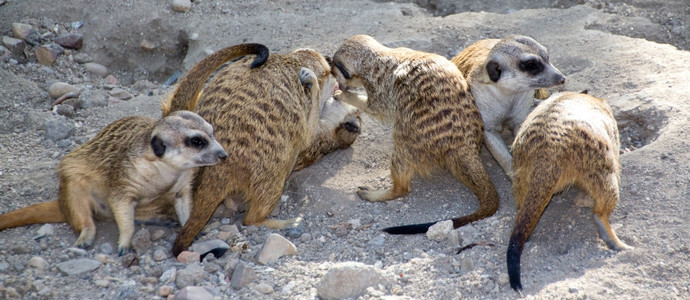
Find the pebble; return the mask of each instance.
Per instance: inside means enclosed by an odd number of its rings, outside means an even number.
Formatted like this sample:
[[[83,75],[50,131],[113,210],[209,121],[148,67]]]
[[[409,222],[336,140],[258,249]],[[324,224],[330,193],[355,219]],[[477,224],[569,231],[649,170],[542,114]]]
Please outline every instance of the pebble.
[[[179,289],[184,287],[197,285],[204,281],[207,277],[207,273],[203,269],[199,262],[190,264],[184,269],[178,270],[176,273],[175,283]]]
[[[130,252],[122,256],[121,261],[121,265],[126,268],[129,268],[133,266],[138,266],[140,262],[139,257],[136,253],[132,252]]]
[[[286,235],[291,238],[299,238],[301,237],[303,233],[303,229],[300,227],[292,227],[288,229],[287,230]]]
[[[285,238],[278,234],[273,233],[268,236],[266,241],[261,249],[258,253],[256,257],[256,261],[261,264],[265,265],[277,261],[281,257],[288,255],[294,255],[298,254],[297,249],[294,244]]]
[[[81,91],[81,89],[77,87],[64,82],[55,82],[48,87],[48,93],[52,98],[56,99],[66,94],[71,92],[76,94],[78,95]]]
[[[231,278],[230,282],[231,286],[235,289],[239,289],[249,284],[256,278],[256,274],[253,268],[240,263],[236,266]]]
[[[324,299],[333,299],[356,298],[364,293],[368,287],[377,287],[380,285],[387,286],[391,285],[394,281],[391,274],[385,273],[373,266],[357,262],[342,262],[332,266],[322,278],[317,286],[317,290],[318,296]]]
[[[200,253],[200,257],[204,257],[209,254],[213,254],[214,258],[221,258],[230,247],[227,243],[219,239],[214,239],[193,243],[189,249],[195,252]]]
[[[22,23],[12,23],[11,25],[11,29],[13,37],[19,39],[23,40],[28,36],[30,35],[32,31],[35,32],[35,31],[31,25]]]
[[[86,70],[89,72],[93,73],[102,77],[106,77],[108,74],[108,69],[104,66],[100,64],[91,62],[89,62],[84,64]]]
[[[386,236],[382,234],[373,238],[369,241],[367,243],[368,246],[373,247],[381,247],[385,244],[385,240]]]
[[[274,288],[269,284],[265,282],[261,282],[254,286],[254,288],[255,290],[263,294],[271,294],[274,292]]]
[[[131,242],[132,247],[139,255],[144,253],[151,248],[152,244],[151,238],[151,234],[147,228],[142,228],[133,235]]]
[[[110,95],[117,98],[121,100],[128,100],[132,98],[133,97],[131,93],[128,92],[123,89],[119,88],[113,88],[110,92],[109,90],[109,95]]]
[[[159,282],[163,284],[168,284],[175,281],[176,277],[177,269],[173,268],[172,268],[163,272],[159,278]]]
[[[88,91],[84,91],[80,96],[77,101],[77,107],[83,109],[106,106],[108,105],[108,99],[99,95],[94,95]]]
[[[83,44],[83,36],[82,34],[74,33],[70,33],[68,34],[64,34],[57,37],[56,37],[54,41],[61,46],[70,49],[75,49],[77,50],[82,48]]]
[[[49,45],[44,45],[37,47],[34,51],[37,61],[41,64],[47,66],[51,66],[55,61],[60,54],[64,52],[64,48],[57,44],[47,44]]]
[[[187,251],[182,251],[177,257],[177,261],[183,263],[187,264],[201,261],[201,255],[199,252]]]
[[[442,241],[446,239],[448,235],[453,229],[453,222],[450,220],[444,220],[446,221],[441,221],[431,226],[426,233],[426,237],[430,240],[437,241]]]
[[[186,12],[190,10],[192,5],[191,1],[189,0],[172,0],[171,3],[171,7],[173,11],[180,12]]]
[[[44,125],[44,135],[45,139],[55,142],[67,138],[71,137],[75,132],[75,128],[73,124],[60,120],[48,120]]]
[[[111,243],[105,242],[106,243],[102,243],[99,248],[100,248],[100,252],[103,254],[107,254],[108,255],[113,254],[114,247],[113,247]]]
[[[466,273],[470,272],[474,269],[474,265],[471,259],[467,257],[464,257],[461,261],[460,268],[462,273]]]
[[[110,74],[105,77],[104,82],[109,85],[116,85],[118,82],[118,80],[114,75]]]
[[[80,259],[72,260],[56,264],[57,268],[62,272],[68,275],[76,275],[92,271],[96,269],[101,265],[100,261],[89,259]]]
[[[447,242],[449,247],[456,247],[460,246],[462,242],[462,238],[460,237],[460,233],[456,230],[452,230],[448,233],[447,238]]]
[[[37,231],[37,235],[42,237],[43,236],[48,236],[53,235],[54,231],[54,226],[51,224],[43,224]]]
[[[305,243],[311,241],[312,239],[312,235],[309,233],[305,233],[300,236],[300,241],[305,242]]]
[[[25,42],[23,40],[14,38],[7,36],[3,36],[2,39],[2,44],[14,54],[16,59],[23,60],[25,59],[24,50],[25,46]]]
[[[161,249],[156,249],[153,254],[153,257],[154,261],[162,261],[168,258],[168,251]]]
[[[107,280],[101,279],[97,280],[95,280],[94,283],[96,286],[104,288],[109,286],[110,284],[111,283]]]
[[[74,54],[73,58],[75,62],[82,64],[89,63],[93,61],[93,58],[88,55],[89,54],[83,53],[79,53],[75,55]]]
[[[174,298],[176,300],[214,300],[218,293],[209,288],[205,287],[197,286],[188,286],[175,293]]]
[[[164,286],[160,286],[158,290],[158,296],[163,297],[167,297],[172,294],[173,290],[174,292],[174,288],[173,286],[165,285]]]
[[[29,261],[28,265],[40,271],[44,271],[48,266],[48,262],[43,258],[39,256],[33,256]]]
[[[509,280],[509,275],[506,273],[502,273],[498,276],[498,280],[497,281],[499,285],[504,286],[508,284]]]

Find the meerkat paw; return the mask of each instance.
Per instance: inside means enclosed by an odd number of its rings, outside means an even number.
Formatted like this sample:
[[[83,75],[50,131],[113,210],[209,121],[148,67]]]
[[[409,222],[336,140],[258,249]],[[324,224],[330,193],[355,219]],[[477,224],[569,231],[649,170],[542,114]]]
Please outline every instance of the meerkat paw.
[[[118,246],[118,256],[120,256],[120,257],[132,252],[134,252],[133,248],[130,246]]]
[[[310,69],[302,67],[300,70],[299,78],[301,83],[304,87],[307,92],[311,90],[314,85],[318,84],[318,83],[316,74]]]
[[[259,226],[261,225],[274,229],[283,229],[295,227],[299,226],[299,225],[303,219],[302,217],[296,217],[298,218],[294,218],[285,220],[270,219],[266,219],[258,224],[255,225]]]
[[[378,202],[391,200],[399,195],[393,195],[390,189],[379,190],[375,190],[368,187],[362,186],[358,188],[357,195],[361,198],[367,201],[374,202]]]
[[[80,248],[85,249],[91,246],[94,240],[95,236],[95,228],[85,228],[81,230],[81,231],[78,239],[75,241],[74,246]]]

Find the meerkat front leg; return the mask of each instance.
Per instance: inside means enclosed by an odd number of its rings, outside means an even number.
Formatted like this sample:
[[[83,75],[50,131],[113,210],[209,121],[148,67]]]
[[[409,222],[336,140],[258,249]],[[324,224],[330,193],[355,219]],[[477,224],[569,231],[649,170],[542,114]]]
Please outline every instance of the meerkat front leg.
[[[513,175],[512,164],[512,158],[511,154],[502,139],[499,133],[495,131],[489,130],[484,130],[484,143],[493,156],[509,178],[512,182]]]
[[[405,155],[400,155],[400,151],[396,149],[392,154],[391,165],[391,177],[393,181],[393,185],[390,189],[374,190],[368,187],[359,187],[357,194],[363,199],[372,202],[387,201],[406,195],[410,190],[410,185],[413,174],[413,167],[408,165],[401,157],[405,157]]]
[[[187,186],[181,191],[176,194],[174,200],[174,206],[178,219],[180,225],[184,226],[189,218],[191,212],[192,204],[192,200],[191,183]]]
[[[368,107],[368,98],[366,95],[362,95],[354,92],[339,90],[335,92],[333,97],[337,100],[347,104],[349,104],[364,112],[370,113]]]
[[[122,256],[132,251],[131,244],[131,240],[134,233],[135,224],[134,219],[136,202],[135,198],[129,195],[120,195],[113,197],[110,204],[114,218],[118,227],[119,234],[118,243],[118,255]]]

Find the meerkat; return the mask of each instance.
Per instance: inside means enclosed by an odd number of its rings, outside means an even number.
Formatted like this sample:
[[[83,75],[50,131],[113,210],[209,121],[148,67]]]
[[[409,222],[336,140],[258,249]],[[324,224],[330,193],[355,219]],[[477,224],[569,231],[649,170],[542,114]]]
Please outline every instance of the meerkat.
[[[520,35],[511,35],[502,39],[487,39],[476,42],[465,49],[451,60],[460,70],[466,78],[481,114],[484,126],[484,144],[508,176],[512,178],[512,165],[510,151],[500,135],[506,125],[514,134],[535,105],[535,98],[544,99],[548,97],[548,92],[544,89],[563,84],[565,80],[564,75],[550,63],[549,56],[547,49],[532,38]]]
[[[192,180],[197,167],[217,164],[227,157],[227,153],[214,137],[212,126],[194,112],[178,111],[158,120],[146,117],[127,117],[114,122],[107,126],[91,140],[65,156],[58,167],[60,181],[58,200],[40,203],[0,215],[0,230],[37,223],[69,223],[79,236],[74,245],[85,249],[92,244],[96,233],[94,217],[114,218],[119,229],[118,254],[122,255],[131,251],[130,243],[134,232],[135,220],[147,220],[165,218],[175,212],[181,225],[187,222],[191,209]]]
[[[212,54],[197,64],[181,82],[176,91],[186,91],[182,93],[176,92],[164,106],[164,115],[177,108],[193,109],[215,126],[217,139],[229,151],[229,157],[224,163],[200,169],[195,182],[193,208],[189,220],[179,233],[172,249],[175,255],[186,249],[208,221],[221,202],[233,200],[237,196],[248,204],[242,224],[280,228],[284,228],[295,225],[299,218],[285,220],[267,219],[268,215],[279,201],[287,178],[294,169],[305,167],[329,151],[351,144],[359,133],[359,118],[349,118],[354,112],[345,109],[334,113],[342,122],[332,121],[333,116],[321,115],[332,111],[337,102],[329,104],[327,100],[333,95],[336,83],[327,60],[318,52],[307,49],[300,49],[287,54],[271,54],[260,66],[251,68],[249,57],[234,62],[222,69],[203,87],[208,75],[230,59],[222,51]]]
[[[630,249],[626,244],[619,240],[609,224],[609,218],[619,199],[620,170],[619,155],[620,146],[618,129],[610,107],[605,100],[580,93],[564,92],[553,95],[538,106],[526,119],[519,131],[513,144],[513,165],[515,172],[513,191],[518,210],[507,250],[507,265],[511,288],[518,291],[522,289],[520,278],[520,258],[524,245],[554,194],[573,184],[578,186],[594,199],[593,220],[600,237],[610,249],[617,250]]]
[[[346,40],[333,56],[334,72],[341,90],[335,94],[336,99],[352,105],[381,120],[392,123],[394,147],[390,167],[393,187],[378,191],[367,187],[360,187],[357,193],[362,199],[373,202],[390,200],[406,195],[410,190],[410,182],[415,174],[428,175],[434,169],[439,167],[447,170],[470,189],[478,198],[480,205],[474,213],[453,219],[453,224],[456,228],[492,215],[498,210],[499,196],[480,158],[480,150],[482,139],[482,123],[481,116],[462,74],[454,64],[442,56],[403,48],[392,49],[384,46],[370,36],[358,35]],[[383,231],[395,234],[410,234],[426,232],[433,223],[427,223],[387,228]],[[366,96],[352,91],[357,87],[366,89]]]

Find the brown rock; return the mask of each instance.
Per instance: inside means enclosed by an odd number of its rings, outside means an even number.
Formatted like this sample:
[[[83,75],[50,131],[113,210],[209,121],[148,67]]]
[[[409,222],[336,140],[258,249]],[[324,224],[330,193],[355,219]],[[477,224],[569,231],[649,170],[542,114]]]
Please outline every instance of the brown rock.
[[[64,82],[55,82],[48,87],[48,92],[51,97],[55,99],[60,97],[70,92],[74,93],[79,94],[80,90],[80,88],[76,87]]]
[[[64,48],[56,44],[50,44],[42,46],[36,48],[35,51],[36,58],[40,64],[48,66],[52,65],[60,54],[64,52]]]
[[[83,45],[83,35],[81,34],[73,33],[71,34],[65,34],[61,35],[56,38],[55,39],[55,43],[56,43],[66,48],[71,49],[81,49]]]
[[[18,39],[25,40],[26,37],[30,35],[33,30],[35,32],[31,25],[22,23],[12,23],[11,28],[13,36],[13,37]]]
[[[102,77],[106,77],[108,75],[108,71],[106,67],[102,65],[95,63],[89,62],[84,65],[87,71],[98,75]]]
[[[118,81],[116,77],[114,75],[110,74],[111,75],[106,76],[104,81],[105,81],[106,84],[111,85],[116,85]]]
[[[196,252],[186,251],[182,251],[177,257],[178,262],[187,263],[200,262],[200,253]]]
[[[140,44],[140,46],[143,50],[150,51],[154,50],[156,48],[156,44],[146,39],[143,39]]]

